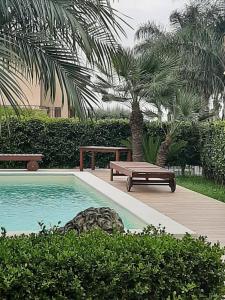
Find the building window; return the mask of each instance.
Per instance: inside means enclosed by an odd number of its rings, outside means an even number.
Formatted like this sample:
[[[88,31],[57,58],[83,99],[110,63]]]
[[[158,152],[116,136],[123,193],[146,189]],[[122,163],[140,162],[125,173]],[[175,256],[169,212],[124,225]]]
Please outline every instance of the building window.
[[[54,114],[55,118],[60,118],[61,116],[61,107],[55,107],[55,110]]]

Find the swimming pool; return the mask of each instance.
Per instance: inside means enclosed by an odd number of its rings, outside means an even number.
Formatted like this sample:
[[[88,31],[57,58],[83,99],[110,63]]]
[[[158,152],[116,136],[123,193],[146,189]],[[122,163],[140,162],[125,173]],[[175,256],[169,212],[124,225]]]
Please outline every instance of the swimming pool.
[[[9,176],[0,176],[0,226],[5,227],[7,231],[35,231],[41,228],[37,222],[42,222],[48,227],[55,225],[59,222],[63,225],[77,215],[81,211],[90,207],[109,207],[115,209],[119,214],[123,221],[126,228],[131,229],[144,228],[146,224],[128,211],[100,193],[95,190],[75,176],[69,175],[65,176],[59,175],[46,175],[42,176],[38,175],[27,176],[11,175]]]
[[[10,233],[33,232],[40,230],[38,222],[42,222],[48,227],[56,225],[61,222],[60,227],[76,216],[81,211],[90,207],[108,207],[112,208],[119,214],[123,221],[126,229],[140,231],[149,224],[156,226],[160,224],[166,228],[167,232],[174,234],[178,236],[187,233],[194,233],[187,228],[134,198],[130,195],[121,191],[93,175],[87,172],[62,172],[41,171],[37,172],[0,172],[0,227],[4,227]]]

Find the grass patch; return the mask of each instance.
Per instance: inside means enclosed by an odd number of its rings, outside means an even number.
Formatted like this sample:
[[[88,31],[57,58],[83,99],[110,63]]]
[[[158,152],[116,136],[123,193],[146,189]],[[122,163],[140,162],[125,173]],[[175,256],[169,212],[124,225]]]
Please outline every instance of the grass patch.
[[[202,194],[218,200],[224,202],[225,202],[225,187],[219,184],[217,184],[210,180],[200,176],[178,176],[177,179],[177,184],[191,190]]]

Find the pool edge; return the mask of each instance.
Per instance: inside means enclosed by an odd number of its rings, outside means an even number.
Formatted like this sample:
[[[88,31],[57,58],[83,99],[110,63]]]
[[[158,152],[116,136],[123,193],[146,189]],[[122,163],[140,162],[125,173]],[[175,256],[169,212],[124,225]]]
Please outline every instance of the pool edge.
[[[48,171],[48,172],[39,170],[41,171],[36,172],[6,171],[0,171],[0,175],[20,175],[24,176],[33,175],[39,176],[48,175],[72,175],[78,178],[82,181],[110,199],[130,212],[148,225],[152,225],[156,227],[160,225],[166,229],[166,232],[170,233],[179,238],[183,236],[187,233],[191,234],[193,236],[197,236],[196,233],[179,223],[149,206],[143,203],[134,197],[129,195],[106,182],[92,174],[88,172],[58,171]],[[10,236],[17,232],[16,231],[8,232]]]

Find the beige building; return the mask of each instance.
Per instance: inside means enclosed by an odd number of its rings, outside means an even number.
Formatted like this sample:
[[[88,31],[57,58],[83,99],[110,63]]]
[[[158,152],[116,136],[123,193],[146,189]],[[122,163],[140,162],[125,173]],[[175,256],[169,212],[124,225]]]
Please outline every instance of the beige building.
[[[57,84],[55,101],[53,102],[51,101],[49,96],[45,97],[43,89],[42,84],[37,83],[31,84],[26,84],[21,82],[20,85],[22,90],[26,96],[27,100],[25,103],[21,103],[21,106],[29,106],[34,109],[39,109],[47,112],[47,113],[49,117],[58,118],[63,117],[61,118],[66,118],[71,116],[71,114],[67,104],[66,100],[63,106],[62,103],[62,93],[60,88]]]

